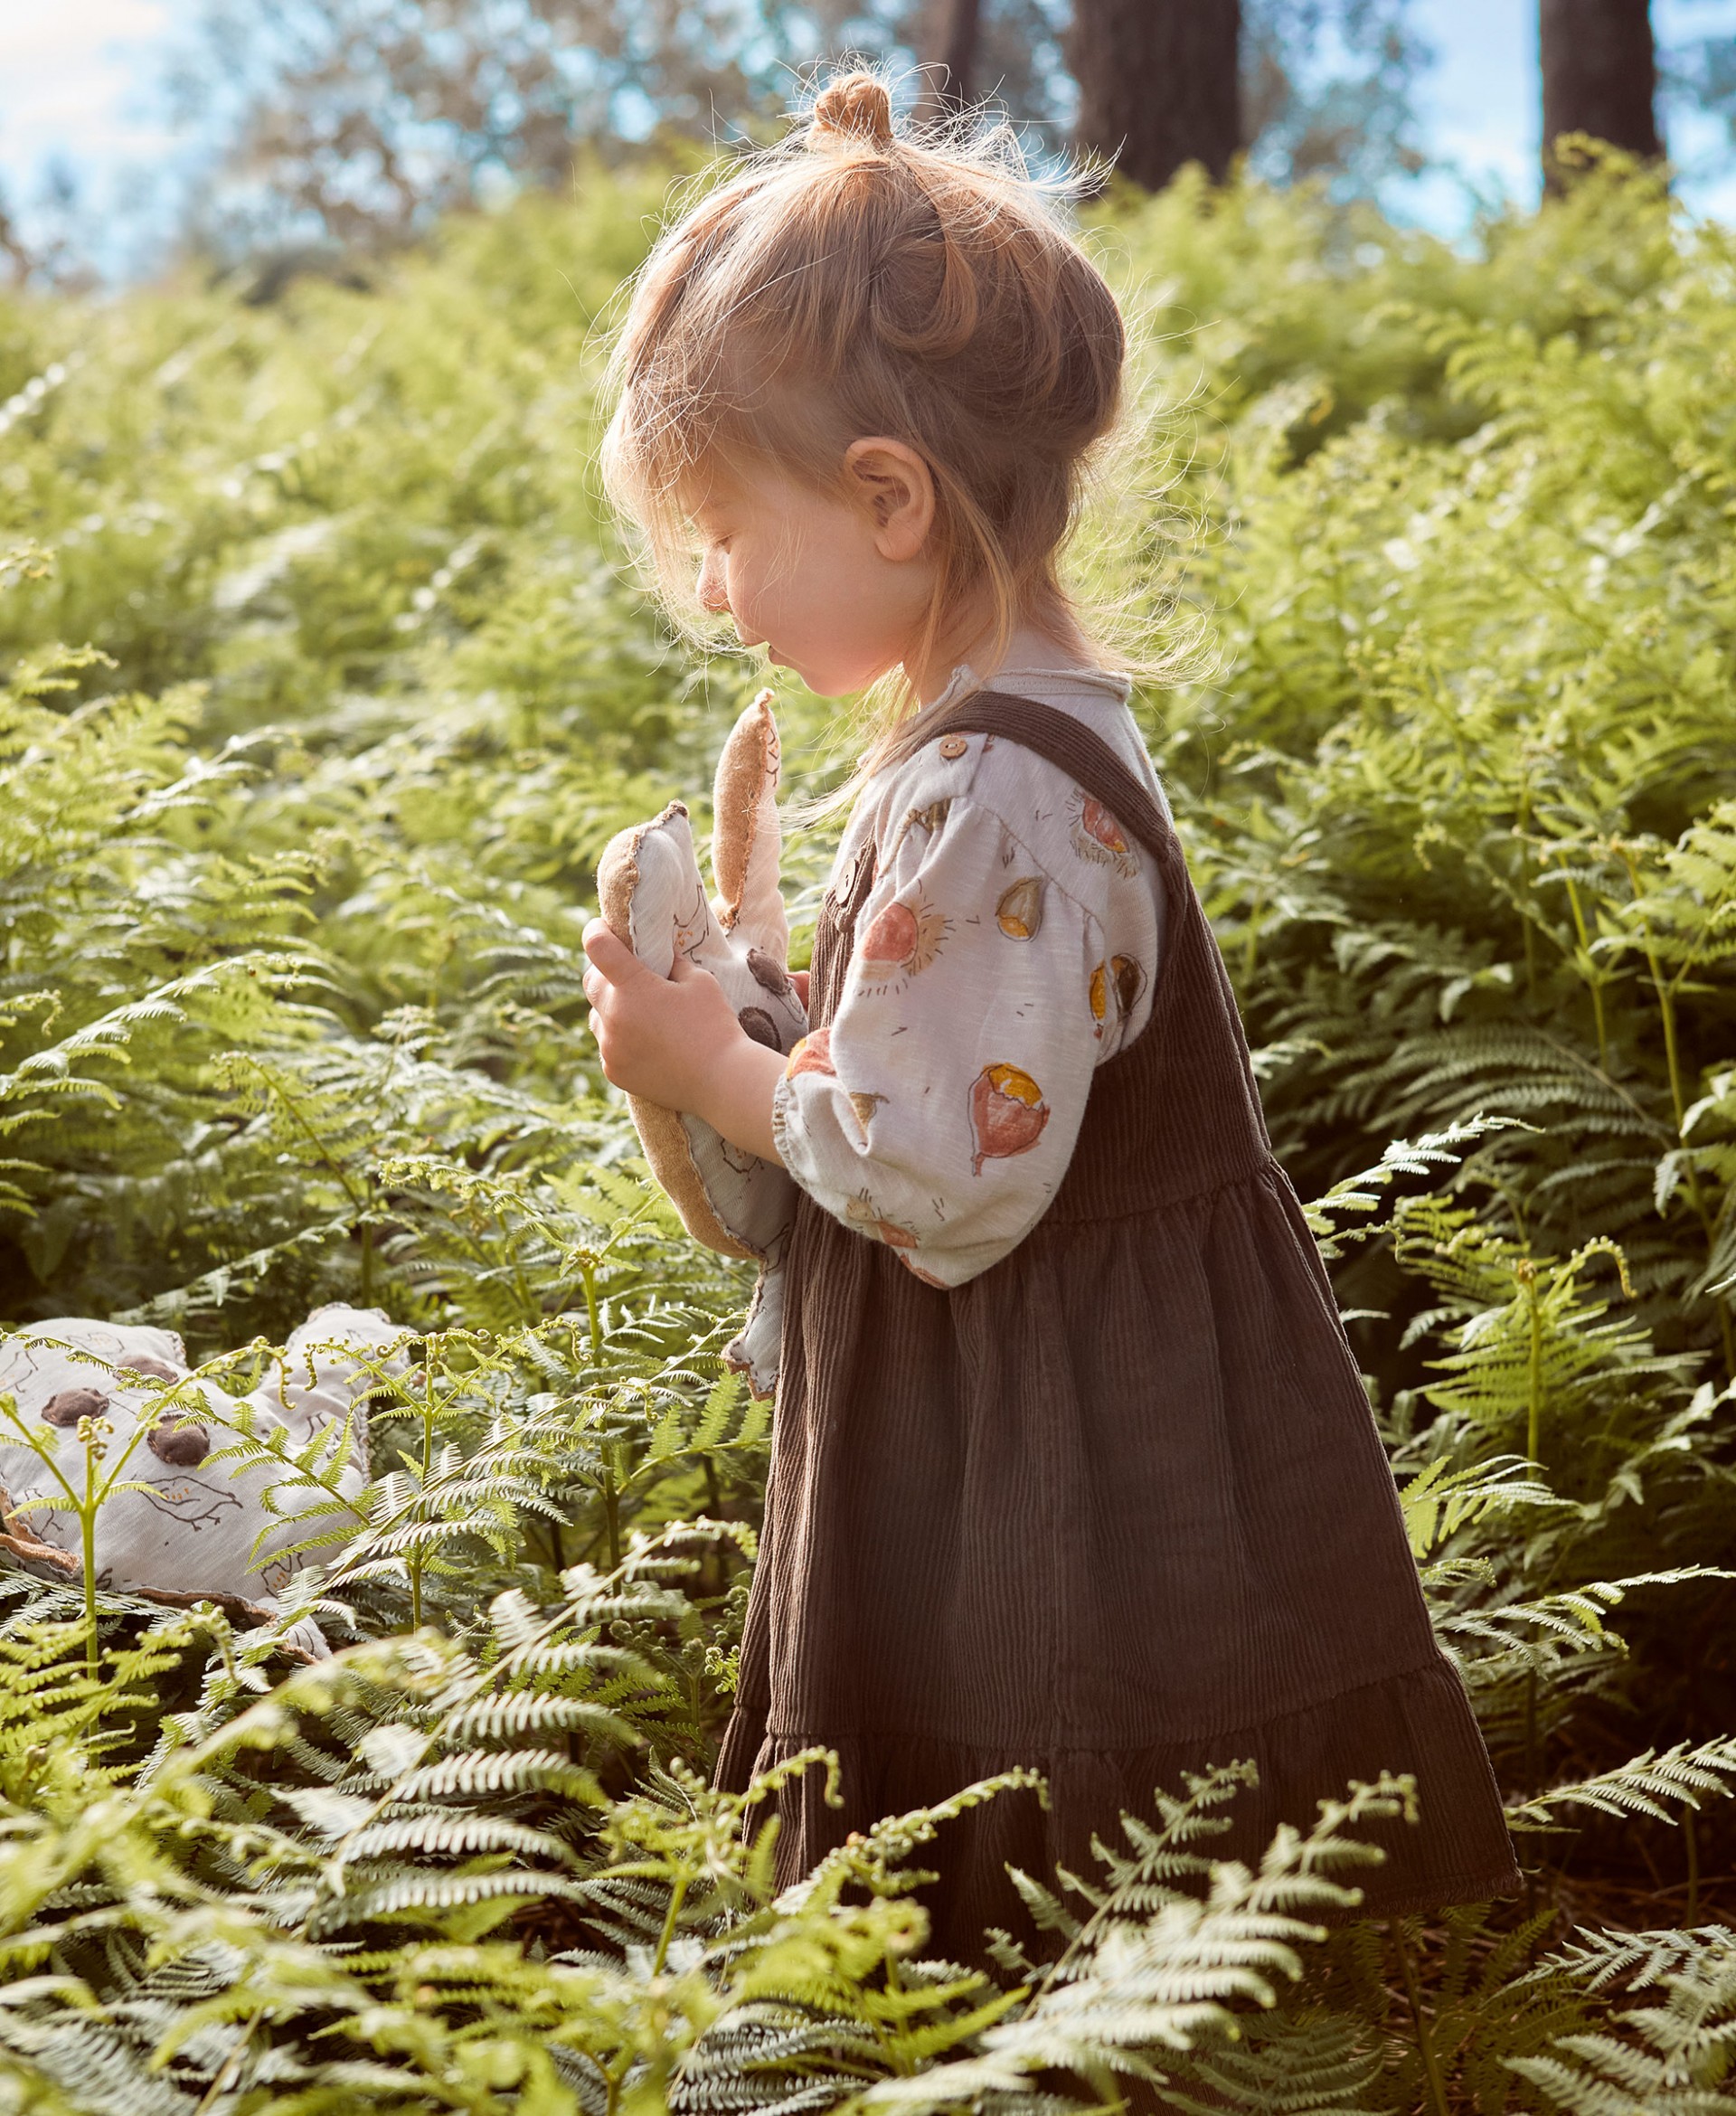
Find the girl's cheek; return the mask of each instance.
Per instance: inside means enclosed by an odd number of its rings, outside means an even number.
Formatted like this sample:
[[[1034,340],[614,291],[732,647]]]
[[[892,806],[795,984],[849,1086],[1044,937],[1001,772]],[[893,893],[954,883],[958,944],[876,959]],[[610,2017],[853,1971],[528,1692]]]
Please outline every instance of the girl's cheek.
[[[764,631],[768,605],[773,599],[767,596],[760,582],[757,581],[744,567],[731,575],[730,585],[731,608],[740,628],[750,633]]]

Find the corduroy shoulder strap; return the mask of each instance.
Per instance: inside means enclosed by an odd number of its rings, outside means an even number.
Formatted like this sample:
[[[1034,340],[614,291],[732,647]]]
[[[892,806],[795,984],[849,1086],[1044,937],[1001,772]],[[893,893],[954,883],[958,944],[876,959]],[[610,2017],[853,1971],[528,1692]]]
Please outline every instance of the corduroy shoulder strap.
[[[1118,821],[1165,861],[1175,844],[1173,827],[1152,795],[1100,737],[1070,713],[1014,694],[986,690],[973,693],[929,720],[920,716],[901,733],[899,755],[910,756],[947,734],[980,733],[1004,738],[1046,759],[1110,810]]]

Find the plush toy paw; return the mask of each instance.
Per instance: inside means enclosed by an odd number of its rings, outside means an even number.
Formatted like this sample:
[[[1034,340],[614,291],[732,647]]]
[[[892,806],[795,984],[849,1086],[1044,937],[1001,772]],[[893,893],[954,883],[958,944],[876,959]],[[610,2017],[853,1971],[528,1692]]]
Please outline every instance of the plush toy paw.
[[[81,1576],[80,1530],[53,1471],[82,1491],[85,1451],[77,1431],[82,1419],[105,1421],[103,1469],[125,1459],[119,1479],[96,1516],[96,1562],[102,1584],[176,1603],[212,1598],[237,1613],[267,1617],[301,1561],[287,1553],[310,1528],[299,1516],[325,1502],[322,1491],[288,1483],[276,1468],[208,1461],[247,1432],[268,1442],[279,1431],[292,1450],[340,1429],[348,1417],[354,1444],[337,1486],[352,1498],[369,1478],[365,1395],[379,1371],[401,1371],[407,1362],[384,1349],[405,1335],[379,1310],[336,1305],[319,1308],[289,1337],[284,1358],[244,1400],[232,1398],[205,1380],[190,1382],[183,1342],[170,1331],[71,1317],[32,1324],[0,1340],[0,1391],[14,1399],[13,1418],[0,1418],[0,1506],[6,1529],[0,1544],[13,1562],[41,1577],[72,1581]],[[24,1427],[53,1455],[52,1468],[19,1429]]]
[[[656,819],[619,834],[609,845],[598,868],[599,910],[604,920],[648,967],[667,977],[677,951],[715,977],[750,1037],[784,1054],[807,1031],[807,1015],[787,970],[788,929],[779,887],[780,834],[776,802],[780,751],[768,690],[760,692],[741,715],[724,745],[716,774],[712,860],[718,894],[707,902],[685,805],[673,802]],[[704,1121],[628,1096],[629,1110],[651,1169],[693,1238],[725,1254],[757,1259],[762,1266],[746,1328],[726,1355],[759,1394],[769,1393],[775,1381],[781,1317],[781,1261],[793,1215],[796,1186],[782,1167],[732,1147]]]

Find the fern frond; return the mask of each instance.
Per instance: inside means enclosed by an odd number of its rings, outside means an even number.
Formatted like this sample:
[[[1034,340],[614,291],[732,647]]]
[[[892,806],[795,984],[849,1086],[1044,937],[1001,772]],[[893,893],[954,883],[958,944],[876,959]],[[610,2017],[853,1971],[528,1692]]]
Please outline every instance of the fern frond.
[[[1559,1786],[1507,1808],[1508,1827],[1518,1829],[1552,1828],[1562,1809],[1580,1809],[1612,1817],[1641,1815],[1655,1820],[1680,1822],[1684,1809],[1698,1809],[1703,1798],[1728,1797],[1736,1792],[1736,1737],[1720,1737],[1692,1748],[1682,1742],[1661,1752],[1648,1749],[1616,1769],[1574,1783]]]

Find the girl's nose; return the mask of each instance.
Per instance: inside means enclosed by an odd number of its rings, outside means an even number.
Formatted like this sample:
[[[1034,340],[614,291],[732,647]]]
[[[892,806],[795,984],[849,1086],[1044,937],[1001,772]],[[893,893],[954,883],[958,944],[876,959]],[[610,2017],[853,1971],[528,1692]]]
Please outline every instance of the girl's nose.
[[[712,614],[725,614],[730,608],[721,560],[708,553],[702,563],[697,584],[697,598],[703,609]]]

